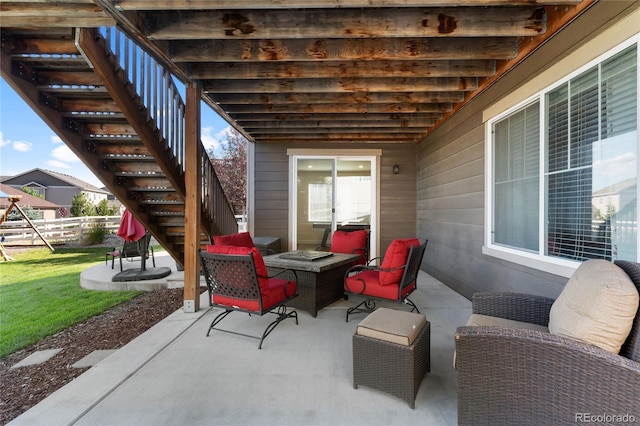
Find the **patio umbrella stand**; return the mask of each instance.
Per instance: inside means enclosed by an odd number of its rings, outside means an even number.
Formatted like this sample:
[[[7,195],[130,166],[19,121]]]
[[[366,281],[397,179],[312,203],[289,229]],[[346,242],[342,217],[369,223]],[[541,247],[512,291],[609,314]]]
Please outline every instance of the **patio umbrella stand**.
[[[142,261],[143,266],[140,268],[123,270],[112,277],[112,282],[116,282],[137,281],[157,279],[163,278],[171,274],[171,269],[168,267],[157,267],[146,269],[144,266],[145,260]]]
[[[150,236],[146,231],[145,227],[126,209],[122,216],[120,225],[118,231],[118,235],[128,242],[138,242],[138,250],[141,260],[141,268],[123,270],[112,277],[112,282],[140,281],[164,278],[172,273],[169,267],[157,267],[146,269],[146,261],[148,254],[148,249]]]

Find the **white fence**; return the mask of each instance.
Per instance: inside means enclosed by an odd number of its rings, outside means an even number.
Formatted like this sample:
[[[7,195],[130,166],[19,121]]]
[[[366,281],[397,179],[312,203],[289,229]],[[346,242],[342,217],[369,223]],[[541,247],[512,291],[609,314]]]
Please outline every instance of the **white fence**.
[[[119,227],[121,216],[87,216],[80,217],[34,220],[31,221],[50,244],[55,244],[66,243],[74,241],[82,242],[94,226],[99,225],[104,226],[108,233],[115,233]],[[4,238],[3,245],[43,245],[44,243],[33,229],[29,225],[27,221],[23,220],[17,221],[5,221],[0,227],[0,236]]]

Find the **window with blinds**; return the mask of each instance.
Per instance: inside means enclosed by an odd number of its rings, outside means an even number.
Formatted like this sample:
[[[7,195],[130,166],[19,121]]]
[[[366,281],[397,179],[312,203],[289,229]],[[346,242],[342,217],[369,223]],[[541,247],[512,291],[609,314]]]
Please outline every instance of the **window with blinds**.
[[[492,244],[522,250],[544,256],[580,261],[592,258],[638,260],[637,208],[638,160],[638,132],[637,45],[633,45],[593,66],[550,90],[542,93],[533,102],[491,122],[493,171]],[[544,165],[544,173],[540,175],[540,164]],[[544,203],[540,209],[539,200]]]
[[[493,128],[494,140],[494,165],[495,173],[494,196],[494,243],[526,250],[538,251],[539,195],[539,140],[540,110],[539,101],[511,115],[496,123]]]

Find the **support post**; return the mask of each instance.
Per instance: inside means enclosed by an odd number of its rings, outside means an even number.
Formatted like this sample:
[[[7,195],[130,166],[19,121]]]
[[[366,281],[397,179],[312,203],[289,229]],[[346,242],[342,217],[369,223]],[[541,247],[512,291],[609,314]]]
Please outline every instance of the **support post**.
[[[186,189],[185,206],[184,290],[184,312],[195,312],[199,310],[200,264],[199,254],[201,227],[200,219],[201,215],[202,171],[200,141],[201,113],[200,115],[201,89],[200,83],[189,83],[186,89],[185,120],[185,185]]]

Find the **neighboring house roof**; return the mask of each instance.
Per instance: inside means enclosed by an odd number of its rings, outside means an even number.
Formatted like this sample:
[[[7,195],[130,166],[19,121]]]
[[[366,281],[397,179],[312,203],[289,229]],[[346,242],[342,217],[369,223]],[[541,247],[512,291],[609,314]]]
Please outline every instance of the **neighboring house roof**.
[[[58,209],[60,206],[56,204],[31,195],[13,187],[0,183],[0,191],[9,196],[18,195],[22,197],[17,203],[20,207],[29,206],[34,209],[41,210]],[[4,194],[0,199],[0,209],[5,209],[7,208],[12,204]]]
[[[23,176],[39,172],[47,174],[56,178],[70,185],[82,189],[80,190],[102,193],[108,194],[109,192],[102,189],[91,184],[81,180],[73,176],[58,172],[39,168],[37,168],[9,177],[4,177],[2,180],[3,183]],[[36,182],[35,180],[32,182]]]
[[[611,185],[594,192],[592,196],[597,197],[611,195],[619,193],[637,186],[636,178],[628,178],[630,179],[623,180],[615,183]]]

